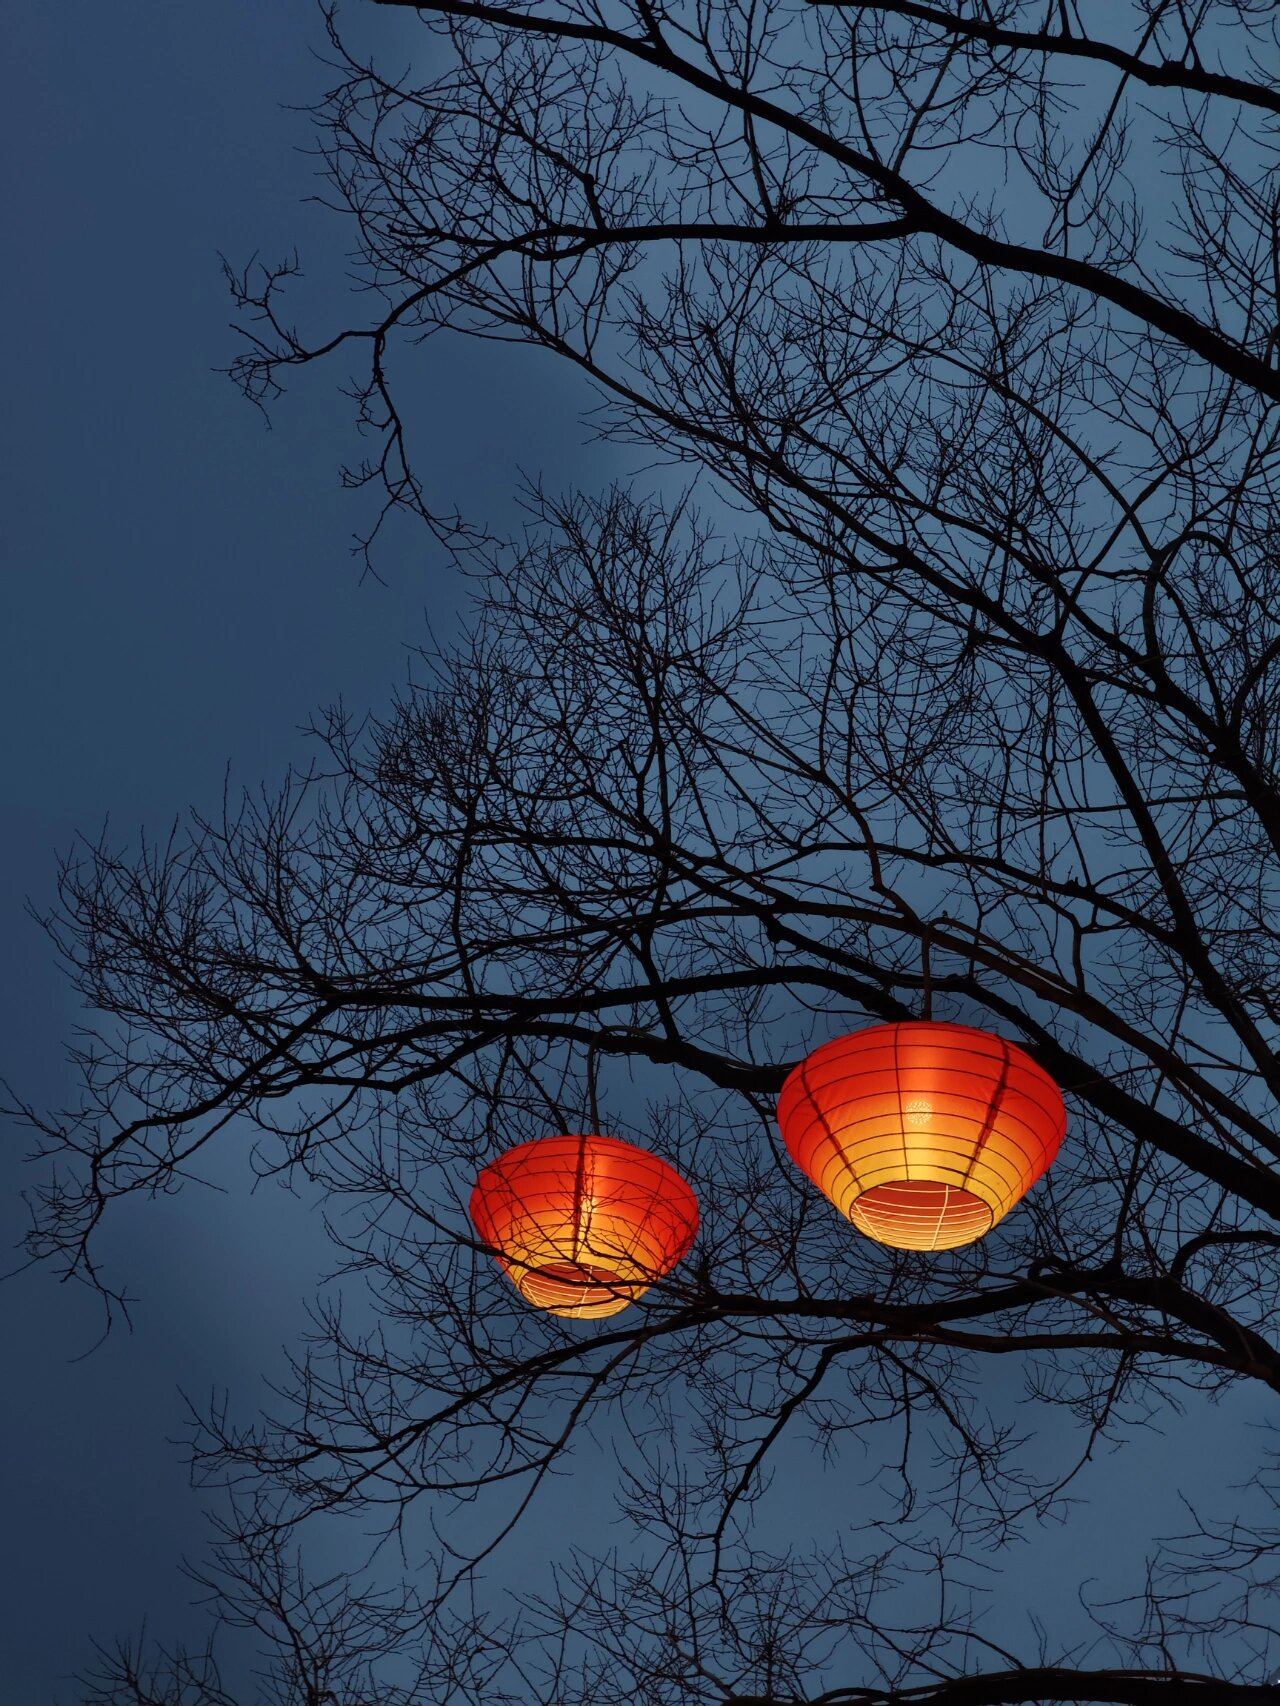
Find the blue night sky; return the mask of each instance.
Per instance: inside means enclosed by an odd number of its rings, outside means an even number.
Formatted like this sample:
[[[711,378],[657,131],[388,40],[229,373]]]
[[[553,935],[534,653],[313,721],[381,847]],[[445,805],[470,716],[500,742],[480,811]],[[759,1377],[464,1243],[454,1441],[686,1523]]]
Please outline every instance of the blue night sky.
[[[340,292],[347,232],[302,198],[315,189],[307,120],[280,107],[316,99],[326,86],[314,0],[219,0],[219,5],[56,7],[18,0],[6,12],[9,264],[0,283],[10,349],[5,434],[3,665],[6,833],[0,845],[5,1074],[24,1097],[47,1106],[69,1092],[62,1048],[80,1018],[45,938],[23,909],[52,901],[55,855],[110,820],[116,838],[163,832],[187,808],[217,809],[228,766],[233,785],[273,784],[309,754],[303,724],[324,703],[378,709],[405,675],[427,619],[440,639],[455,625],[462,593],[443,554],[420,529],[397,532],[379,560],[387,582],[363,581],[349,545],[369,510],[338,487],[338,464],[359,451],[335,367],[309,374],[276,409],[271,433],[220,374],[236,350],[218,259],[300,252],[309,277],[294,299],[304,320]],[[92,1660],[90,1642],[138,1632],[197,1639],[204,1622],[176,1565],[203,1547],[202,1496],[187,1487],[180,1388],[198,1405],[224,1387],[244,1415],[298,1333],[328,1251],[315,1207],[269,1183],[252,1193],[234,1139],[206,1176],[223,1191],[193,1187],[162,1203],[123,1203],[101,1250],[138,1300],[133,1322],[90,1355],[101,1321],[91,1297],[39,1270],[11,1280],[0,1294],[11,1372],[0,1407],[8,1479],[7,1552],[19,1565],[0,1602],[5,1706],[75,1699],[69,1678]],[[599,491],[621,469],[615,452],[593,447],[579,417],[588,399],[546,358],[508,348],[437,340],[413,358],[411,448],[434,497],[499,527],[511,520],[521,473]],[[1032,1600],[1061,1574],[1074,1588],[1089,1550],[1123,1555],[1128,1522],[1158,1530],[1142,1513],[1210,1472],[1194,1415],[1143,1451],[1100,1467],[1085,1508],[1026,1564],[1021,1591]],[[6,1129],[3,1235],[10,1250],[22,1234],[25,1132]],[[1242,1401],[1213,1423],[1214,1471],[1229,1481],[1232,1441],[1248,1462],[1251,1408]],[[411,18],[350,7],[343,22],[390,48],[422,39]],[[817,1470],[788,1488],[788,1521],[824,1499]]]
[[[80,1018],[45,938],[23,909],[52,901],[55,858],[79,833],[163,831],[188,807],[217,807],[228,767],[233,785],[274,784],[309,752],[302,725],[325,702],[378,709],[408,672],[410,647],[449,634],[458,593],[445,557],[422,532],[403,531],[379,561],[387,584],[361,578],[350,542],[369,512],[338,486],[338,464],[359,448],[333,370],[296,389],[277,410],[272,432],[217,371],[236,351],[218,259],[299,246],[313,287],[322,255],[342,255],[331,215],[299,205],[316,188],[307,119],[280,107],[316,99],[325,86],[319,13],[311,0],[226,0],[208,7],[52,8],[20,0],[5,20],[12,98],[4,114],[11,261],[0,284],[10,344],[5,440],[3,667],[6,828],[3,844],[4,1075],[33,1103],[57,1103],[69,1087],[62,1047]],[[5,1705],[74,1697],[56,1684],[91,1658],[89,1641],[137,1631],[194,1636],[203,1625],[174,1566],[203,1545],[200,1497],[187,1489],[179,1386],[197,1402],[224,1385],[246,1402],[298,1332],[327,1249],[315,1210],[270,1184],[249,1195],[243,1148],[220,1163],[227,1194],[193,1188],[162,1204],[125,1204],[103,1247],[139,1302],[134,1325],[79,1362],[100,1332],[90,1296],[38,1270],[0,1291],[11,1369],[0,1406],[10,1481],[5,1527],[21,1567],[0,1601]],[[438,343],[421,378],[415,448],[436,489],[495,520],[510,516],[521,469],[568,481],[584,471],[579,406],[549,363],[510,350]],[[5,1129],[3,1230],[10,1251],[24,1229],[25,1131]],[[369,36],[394,44],[408,29],[396,15],[373,18]]]

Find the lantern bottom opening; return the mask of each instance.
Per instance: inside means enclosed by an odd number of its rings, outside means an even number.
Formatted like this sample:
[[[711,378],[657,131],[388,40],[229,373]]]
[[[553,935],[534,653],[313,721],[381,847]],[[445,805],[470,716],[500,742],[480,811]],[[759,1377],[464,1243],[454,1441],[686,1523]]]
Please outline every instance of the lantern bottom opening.
[[[555,1263],[511,1273],[518,1289],[528,1302],[549,1313],[572,1318],[598,1318],[614,1314],[625,1308],[648,1287],[627,1283],[608,1270],[567,1262]]]
[[[903,1180],[879,1184],[859,1195],[846,1211],[855,1226],[873,1240],[892,1248],[934,1251],[964,1246],[980,1239],[991,1228],[995,1218],[989,1205],[972,1192],[961,1187],[930,1180]]]

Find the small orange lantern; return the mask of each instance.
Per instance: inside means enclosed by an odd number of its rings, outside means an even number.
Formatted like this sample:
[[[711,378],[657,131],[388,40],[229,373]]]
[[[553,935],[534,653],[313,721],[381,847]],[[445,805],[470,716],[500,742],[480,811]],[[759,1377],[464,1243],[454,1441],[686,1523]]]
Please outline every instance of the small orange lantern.
[[[559,1317],[591,1318],[611,1315],[626,1307],[686,1256],[698,1229],[696,1196],[681,1175],[655,1154],[612,1136],[565,1134],[515,1145],[481,1171],[471,1196],[470,1213],[480,1239],[500,1252],[500,1262],[527,1301]]]
[[[1020,1047],[985,1031],[947,1022],[910,1021],[870,1027],[820,1046],[789,1074],[780,1093],[777,1115],[785,1144],[794,1161],[862,1232],[879,1243],[902,1249],[940,1250],[970,1244],[983,1236],[1021,1199],[1053,1162],[1065,1134],[1066,1110],[1058,1086]]]

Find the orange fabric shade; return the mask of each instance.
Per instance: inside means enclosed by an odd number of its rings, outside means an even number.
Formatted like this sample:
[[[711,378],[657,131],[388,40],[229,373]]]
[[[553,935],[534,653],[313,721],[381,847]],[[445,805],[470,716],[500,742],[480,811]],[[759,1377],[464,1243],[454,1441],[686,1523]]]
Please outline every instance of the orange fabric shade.
[[[687,1254],[698,1229],[698,1202],[685,1179],[657,1155],[619,1139],[600,1135],[550,1136],[513,1147],[483,1169],[471,1196],[470,1213],[479,1237],[501,1253],[500,1262],[527,1301],[553,1314],[577,1318],[608,1317],[629,1305]]]
[[[883,1244],[902,1249],[941,1250],[971,1243],[982,1237],[1021,1199],[1053,1162],[1065,1133],[1066,1113],[1062,1095],[1052,1078],[1016,1045],[980,1029],[939,1021],[912,1021],[870,1027],[820,1046],[789,1074],[780,1093],[777,1116],[787,1150],[800,1168],[864,1234]]]

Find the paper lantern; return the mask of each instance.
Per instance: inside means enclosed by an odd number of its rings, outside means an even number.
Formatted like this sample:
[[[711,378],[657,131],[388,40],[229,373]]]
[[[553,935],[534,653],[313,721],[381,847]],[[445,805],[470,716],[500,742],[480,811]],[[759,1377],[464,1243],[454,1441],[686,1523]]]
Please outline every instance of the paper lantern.
[[[880,1243],[900,1249],[942,1250],[976,1242],[1027,1193],[1054,1160],[1065,1133],[1065,1105],[1056,1083],[1019,1047],[986,1031],[947,1022],[911,1021],[870,1027],[820,1046],[787,1076],[780,1095],[777,1116],[785,1144],[794,1161],[860,1231]]]
[[[501,1265],[528,1302],[553,1314],[578,1318],[604,1317],[624,1309],[688,1254],[698,1227],[697,1201],[685,1179],[657,1155],[615,1137],[596,1135],[551,1136],[512,1147],[480,1173],[471,1198],[470,1213],[480,1239],[500,1252]]]

